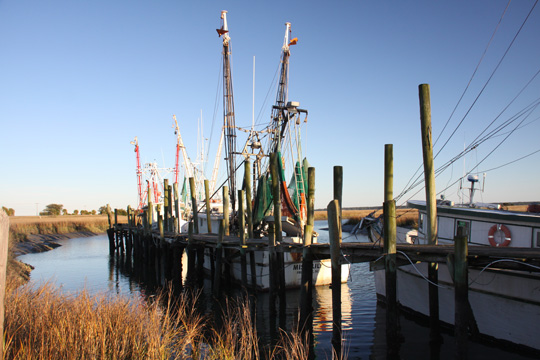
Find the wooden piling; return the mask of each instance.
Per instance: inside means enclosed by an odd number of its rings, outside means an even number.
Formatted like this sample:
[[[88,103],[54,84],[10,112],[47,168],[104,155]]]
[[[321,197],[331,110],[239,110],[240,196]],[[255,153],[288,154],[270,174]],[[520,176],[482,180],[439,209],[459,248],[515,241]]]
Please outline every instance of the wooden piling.
[[[111,208],[109,204],[107,204],[107,212],[109,228],[112,228],[113,226],[112,219],[112,215]]]
[[[272,190],[274,210],[274,237],[275,241],[273,245],[277,244],[281,245],[282,241],[281,205],[281,195],[279,174],[278,165],[278,161],[282,161],[275,152],[270,155],[270,160],[272,183]],[[273,269],[278,278],[274,278],[275,284],[275,288],[278,292],[279,297],[280,313],[283,314],[285,306],[285,278],[284,269],[283,252],[276,253],[274,248],[273,254],[270,254],[270,261],[274,263]],[[273,275],[271,273],[271,281]]]
[[[222,245],[225,227],[225,222],[222,218],[219,223],[220,224],[219,228],[218,239],[216,246],[215,253],[215,268],[213,288],[213,293],[215,297],[219,297],[221,285],[222,267],[222,258],[223,254]]]
[[[7,267],[8,256],[9,238],[9,216],[2,210],[0,210],[0,334],[4,334],[4,318],[5,310],[4,306],[5,296],[6,283]],[[0,359],[4,359],[4,340],[0,344]]]
[[[168,220],[167,221],[167,225],[166,229],[170,232],[174,231],[174,223],[173,210],[172,189],[172,185],[168,185],[166,191],[168,195],[169,200],[169,204],[167,210],[167,216]]]
[[[389,357],[397,352],[398,326],[397,292],[396,239],[397,230],[396,227],[396,215],[395,202],[393,199],[393,144],[385,144],[384,201],[383,205],[384,241],[385,267],[386,311],[386,334]]]
[[[311,167],[308,170],[308,186],[307,209],[307,222],[304,233],[304,243],[302,261],[302,279],[300,301],[300,330],[305,333],[308,333],[308,337],[311,341],[312,327],[312,302],[313,280],[313,261],[310,247],[312,243],[314,220],[315,168]]]
[[[164,229],[169,230],[169,210],[171,202],[170,195],[168,191],[169,183],[169,179],[164,179],[164,188],[163,209],[162,217],[163,215],[163,220],[164,224],[163,225]]]
[[[469,312],[468,291],[468,265],[467,263],[468,249],[466,229],[463,227],[458,227],[457,231],[457,235],[454,239],[455,252],[454,257],[454,279],[455,301],[455,321],[454,334],[456,345],[456,359],[467,359],[468,347],[467,341],[468,335]]]
[[[179,201],[178,184],[176,181],[173,185],[174,200],[175,214],[175,225],[173,230],[178,233],[180,233],[181,229],[180,228],[180,223],[181,217],[179,205]]]
[[[229,210],[230,205],[229,194],[229,187],[227,186],[223,186],[223,192],[222,196],[223,200],[223,218],[224,222],[223,227],[223,233],[226,237],[230,235]]]
[[[427,241],[429,245],[437,245],[437,217],[436,198],[433,153],[433,145],[431,119],[430,90],[429,84],[420,84],[419,89],[420,113],[424,170],[426,197],[426,205]],[[428,264],[429,294],[430,325],[432,341],[440,341],[439,318],[439,298],[437,285],[438,283],[438,264],[433,262]]]
[[[192,176],[189,179],[191,197],[192,207],[192,213],[193,211],[192,217],[193,223],[194,225],[193,230],[195,234],[199,234],[198,215],[198,211],[196,195],[195,180]]]
[[[165,241],[164,236],[164,222],[162,214],[162,207],[160,203],[159,205],[158,203],[157,208],[158,225],[160,240],[160,246],[164,246],[163,245]],[[166,214],[166,209],[165,212]]]
[[[188,234],[187,255],[188,259],[187,270],[187,277],[186,282],[189,286],[193,286],[195,273],[196,253],[194,248],[193,233],[193,222],[188,223]]]
[[[253,230],[252,207],[252,182],[250,173],[251,171],[251,164],[249,158],[245,160],[245,172],[244,176],[245,188],[246,208],[247,226],[248,239],[253,239],[254,235],[253,234]]]
[[[244,190],[238,190],[238,203],[239,207],[238,212],[238,229],[240,241],[240,251],[241,271],[241,275],[242,287],[246,290],[248,285],[247,278],[247,263],[246,252],[247,244],[246,246],[245,226],[244,203]]]
[[[153,215],[153,203],[152,198],[153,194],[152,192],[152,188],[149,183],[147,192],[148,196],[148,200],[147,219],[147,234],[148,234],[152,231]]]
[[[343,182],[343,167],[341,166],[334,166],[333,171],[333,186],[334,200],[338,200],[340,211],[340,221],[342,217],[341,211],[342,207]]]
[[[207,224],[207,229],[208,233],[212,233],[212,226],[211,217],[210,210],[211,212],[210,200],[209,183],[208,179],[204,179],[205,197],[206,210]]]
[[[341,317],[342,313],[341,308],[341,265],[340,261],[341,255],[341,245],[342,235],[339,200],[332,200],[327,206],[329,234],[330,240],[332,291],[333,327],[332,340],[331,340],[333,349],[334,359],[341,359],[342,337],[342,330]]]

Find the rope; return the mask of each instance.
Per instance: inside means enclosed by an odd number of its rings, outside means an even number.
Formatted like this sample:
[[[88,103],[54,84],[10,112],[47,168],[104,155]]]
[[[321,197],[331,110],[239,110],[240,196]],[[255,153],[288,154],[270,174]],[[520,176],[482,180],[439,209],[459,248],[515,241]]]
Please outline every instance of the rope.
[[[479,272],[477,277],[468,284],[470,285],[476,282],[479,278],[482,273],[483,272],[489,267],[496,263],[501,262],[511,262],[516,263],[522,265],[528,266],[537,270],[540,270],[540,267],[530,264],[518,261],[511,259],[500,259],[492,262],[487,265]]]

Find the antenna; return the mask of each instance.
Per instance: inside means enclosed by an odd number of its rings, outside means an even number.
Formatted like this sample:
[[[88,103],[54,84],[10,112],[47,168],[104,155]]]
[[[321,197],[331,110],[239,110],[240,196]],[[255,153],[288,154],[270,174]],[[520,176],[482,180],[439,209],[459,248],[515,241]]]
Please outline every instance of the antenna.
[[[473,203],[474,191],[475,193],[474,184],[477,183],[479,181],[478,176],[479,175],[475,175],[469,174],[467,178],[468,181],[471,182],[470,195],[470,200],[469,204],[471,207]]]

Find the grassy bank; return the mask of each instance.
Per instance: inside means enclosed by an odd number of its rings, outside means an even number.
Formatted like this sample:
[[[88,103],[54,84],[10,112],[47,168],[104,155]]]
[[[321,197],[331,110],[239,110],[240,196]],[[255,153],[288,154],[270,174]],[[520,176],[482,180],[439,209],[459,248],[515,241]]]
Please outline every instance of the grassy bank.
[[[84,216],[78,216],[70,215],[68,216],[13,216],[9,217],[9,250],[7,273],[8,278],[12,281],[21,284],[28,280],[31,269],[28,265],[20,262],[15,259],[17,253],[31,251],[32,248],[39,249],[48,248],[42,244],[46,241],[45,237],[51,235],[86,232],[87,233],[103,233],[108,227],[108,219],[106,215]],[[119,217],[119,222],[127,222],[126,217]]]
[[[397,222],[397,226],[404,226],[417,227],[418,215],[418,210],[414,209],[396,209]],[[354,224],[358,223],[361,219],[375,211],[374,216],[377,217],[382,215],[382,209],[377,210],[373,209],[352,210],[344,209],[342,212],[343,219],[347,219],[347,224]],[[315,213],[315,220],[327,220],[327,214],[326,210],[316,210]]]
[[[75,232],[89,232],[100,233],[105,231],[108,227],[108,219],[106,215],[69,215],[67,216],[13,216],[9,218],[10,224],[10,238],[14,244],[20,241],[25,241],[29,235],[33,235],[40,234],[44,235],[55,234],[63,234]],[[127,222],[126,216],[119,216],[119,222]]]
[[[90,296],[85,290],[76,295],[66,294],[47,283],[37,289],[27,285],[20,287],[9,287],[6,296],[5,333],[5,359],[217,359],[273,359],[277,358],[298,359],[307,359],[307,348],[298,334],[283,335],[277,345],[270,350],[260,351],[256,327],[252,322],[247,302],[230,302],[223,310],[223,325],[218,327],[207,317],[198,313],[192,305],[196,298],[185,294],[173,301],[167,296],[158,297],[151,301],[145,301],[141,298],[108,297],[104,295]]]

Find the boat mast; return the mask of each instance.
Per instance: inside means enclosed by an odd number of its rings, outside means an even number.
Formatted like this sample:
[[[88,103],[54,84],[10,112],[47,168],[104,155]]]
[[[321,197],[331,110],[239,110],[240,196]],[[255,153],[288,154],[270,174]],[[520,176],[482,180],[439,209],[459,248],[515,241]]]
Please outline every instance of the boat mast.
[[[284,137],[286,126],[287,118],[285,114],[288,97],[289,64],[290,50],[290,46],[297,43],[297,37],[289,41],[289,37],[291,30],[291,25],[288,21],[286,24],[286,28],[282,50],[281,67],[280,76],[276,101],[276,105],[273,106],[272,115],[273,122],[272,126],[273,130],[273,138],[271,148],[271,152],[281,151],[281,141]]]
[[[235,157],[236,149],[236,133],[234,107],[233,93],[232,76],[230,61],[231,52],[230,47],[230,39],[226,17],[227,11],[223,10],[221,13],[222,27],[217,30],[219,36],[223,38],[223,86],[224,104],[223,108],[224,112],[224,124],[226,141],[225,142],[225,154],[228,165],[227,172],[228,172],[229,194],[232,211],[231,212],[232,224],[236,216],[236,181],[235,177],[236,165]]]
[[[177,150],[176,154],[175,175],[175,182],[178,182],[178,175],[179,171],[178,160],[178,155],[181,149],[184,165],[187,178],[193,177],[193,165],[188,157],[187,152],[182,139],[177,120],[175,115],[173,115],[175,134],[177,137]]]

